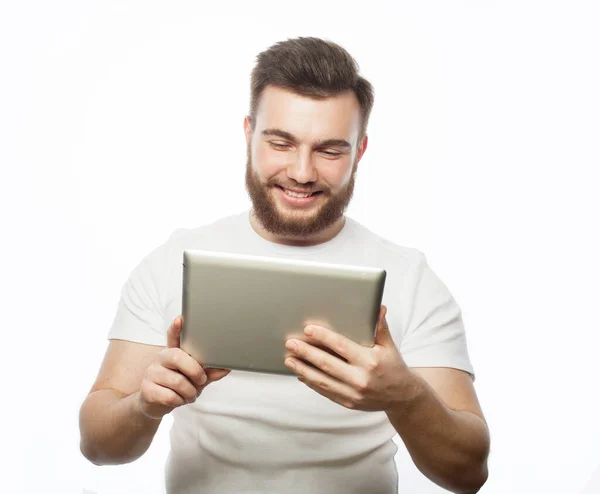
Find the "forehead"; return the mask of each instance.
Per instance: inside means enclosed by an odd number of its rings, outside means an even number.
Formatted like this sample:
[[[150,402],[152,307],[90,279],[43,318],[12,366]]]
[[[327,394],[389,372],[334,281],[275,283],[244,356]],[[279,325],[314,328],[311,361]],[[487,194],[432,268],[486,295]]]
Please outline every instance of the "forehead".
[[[326,139],[345,139],[354,145],[357,141],[360,128],[360,107],[357,99],[352,91],[324,99],[315,99],[297,94],[277,87],[269,86],[263,91],[256,114],[255,129],[259,134],[262,130],[276,128],[291,133],[302,141],[311,142]]]

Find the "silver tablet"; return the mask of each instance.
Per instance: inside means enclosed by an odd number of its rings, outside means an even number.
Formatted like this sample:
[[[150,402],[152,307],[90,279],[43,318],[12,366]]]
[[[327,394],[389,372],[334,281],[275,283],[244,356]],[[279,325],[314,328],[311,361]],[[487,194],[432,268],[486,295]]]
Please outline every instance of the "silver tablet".
[[[386,277],[385,269],[343,265],[193,250],[185,250],[183,262],[183,284],[181,348],[206,367],[211,367],[282,374],[292,374],[283,362],[289,353],[283,346],[290,336],[310,341],[303,333],[304,327],[310,323],[328,327],[365,346],[373,345]]]

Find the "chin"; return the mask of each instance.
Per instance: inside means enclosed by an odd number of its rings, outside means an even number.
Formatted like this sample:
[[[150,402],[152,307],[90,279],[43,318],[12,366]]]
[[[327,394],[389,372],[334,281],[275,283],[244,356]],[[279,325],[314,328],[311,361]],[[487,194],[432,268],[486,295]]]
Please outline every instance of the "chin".
[[[276,210],[278,214],[281,218],[288,218],[292,220],[311,219],[317,217],[322,207],[316,205],[310,209],[306,208],[296,208],[285,205],[276,202]]]

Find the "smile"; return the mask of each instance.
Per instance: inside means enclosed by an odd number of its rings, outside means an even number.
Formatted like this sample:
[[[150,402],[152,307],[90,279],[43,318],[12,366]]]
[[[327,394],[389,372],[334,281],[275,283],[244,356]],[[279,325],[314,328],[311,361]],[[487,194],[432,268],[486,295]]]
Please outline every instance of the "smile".
[[[302,198],[308,197],[313,194],[311,193],[300,193],[292,191],[287,189],[283,189],[284,193],[293,197],[297,197]]]
[[[278,185],[277,187],[281,192],[283,197],[287,199],[287,201],[295,205],[304,205],[312,202],[322,191],[308,192],[301,192],[289,190],[282,187]]]
[[[305,198],[319,193],[321,191],[309,192],[300,192],[289,190],[278,185],[276,186],[286,194],[292,197]]]

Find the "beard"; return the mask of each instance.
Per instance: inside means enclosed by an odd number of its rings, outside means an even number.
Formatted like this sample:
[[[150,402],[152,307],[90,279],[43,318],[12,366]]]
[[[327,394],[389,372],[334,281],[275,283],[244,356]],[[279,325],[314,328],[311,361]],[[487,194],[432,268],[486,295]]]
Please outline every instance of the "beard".
[[[294,211],[281,212],[270,191],[277,186],[307,189],[310,184],[301,184],[288,182],[282,183],[273,178],[264,185],[258,175],[253,169],[250,148],[248,146],[245,182],[245,186],[253,206],[253,213],[265,230],[274,235],[278,236],[298,238],[305,238],[323,231],[337,222],[344,214],[352,198],[354,190],[357,161],[354,162],[351,178],[347,185],[336,194],[332,194],[329,189],[319,187],[317,183],[310,183],[311,189],[318,190],[323,197],[317,200],[323,202],[314,213],[308,214],[304,211],[298,211],[298,215]]]

